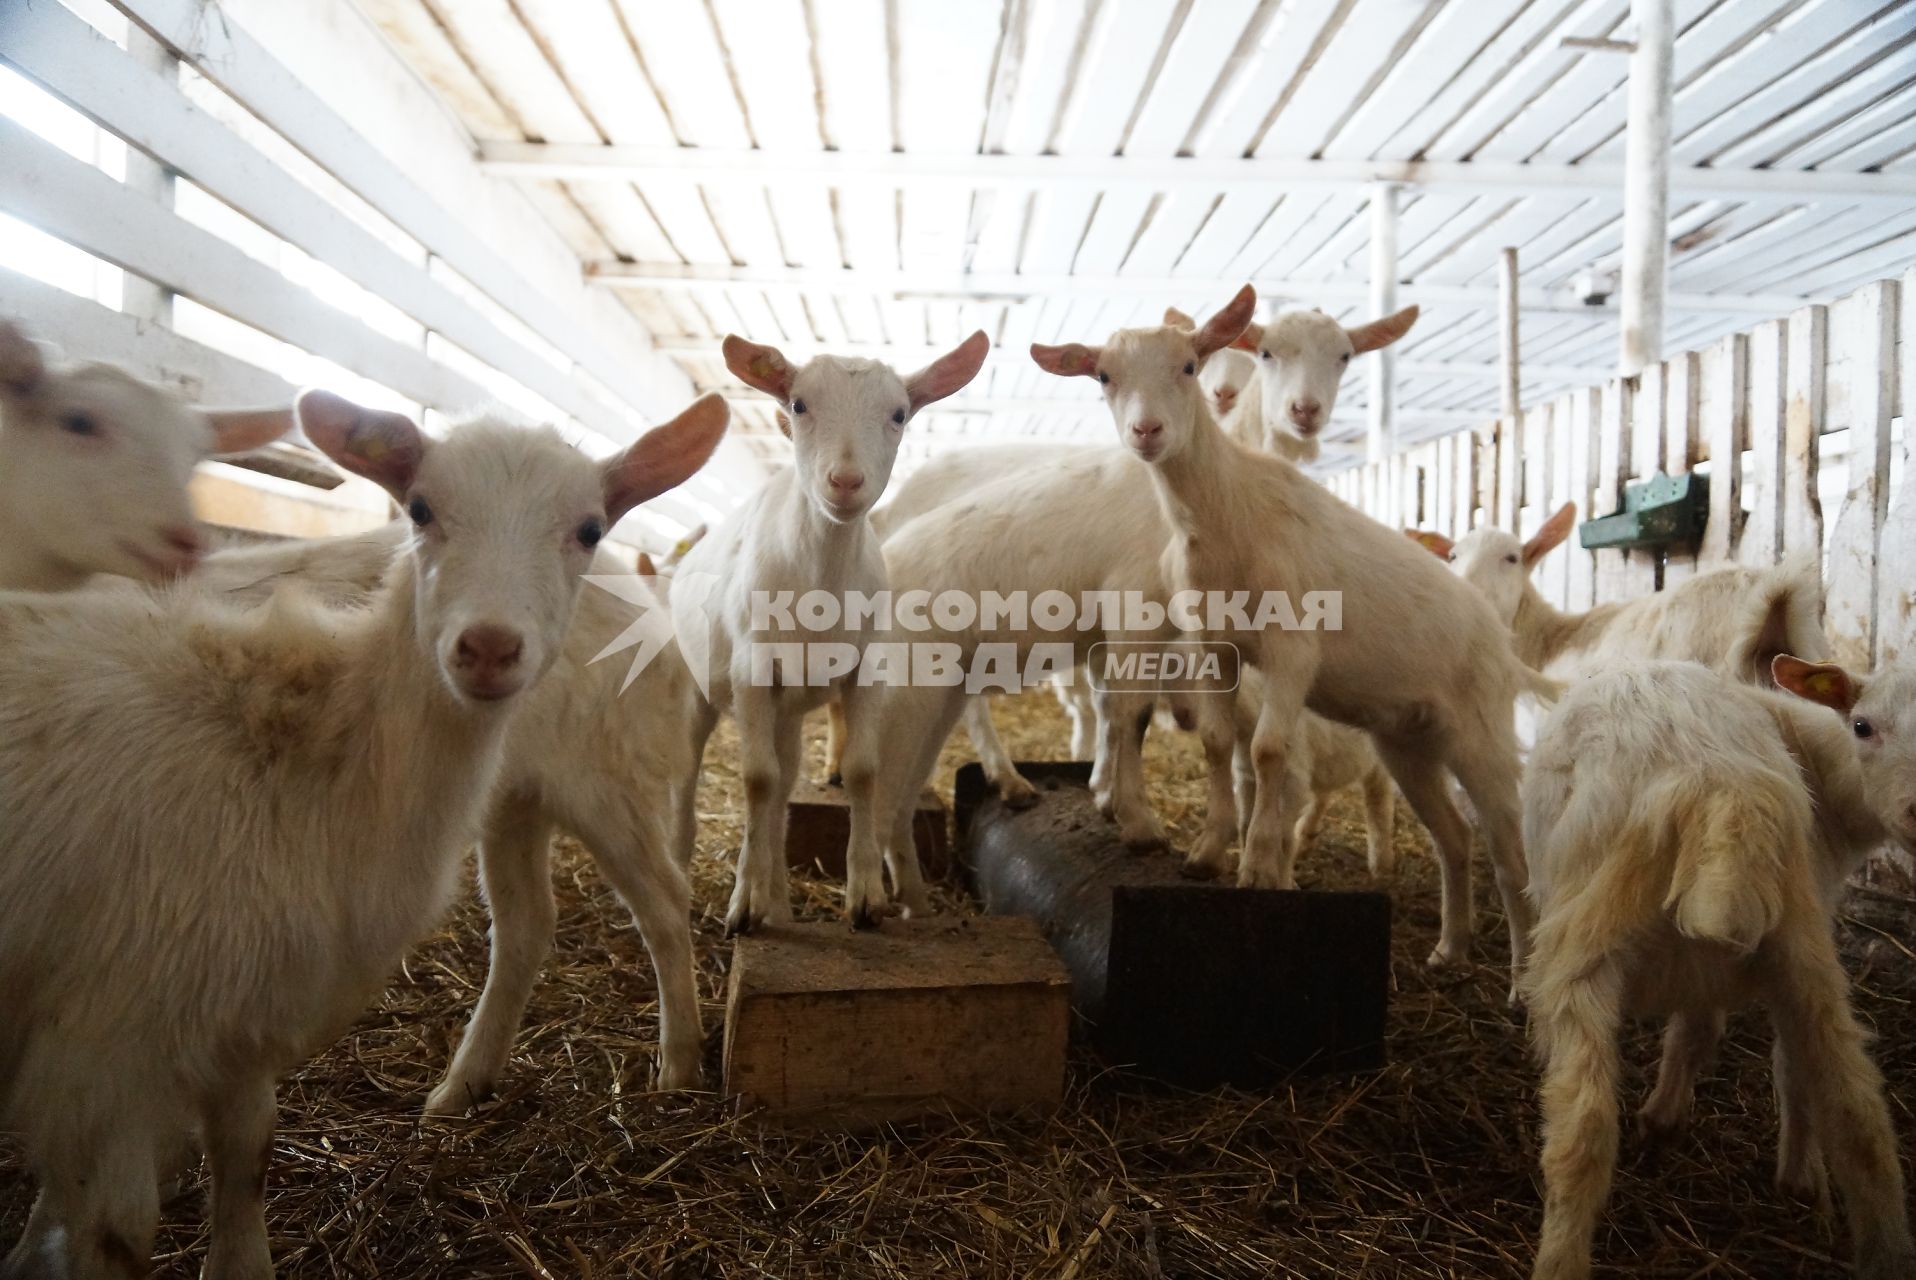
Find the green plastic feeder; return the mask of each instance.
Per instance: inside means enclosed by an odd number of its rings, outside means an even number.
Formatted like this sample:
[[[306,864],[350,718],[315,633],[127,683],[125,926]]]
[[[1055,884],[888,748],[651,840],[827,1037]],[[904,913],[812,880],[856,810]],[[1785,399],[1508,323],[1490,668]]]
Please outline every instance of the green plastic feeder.
[[[1579,529],[1580,545],[1587,550],[1606,548],[1629,550],[1699,542],[1708,516],[1708,476],[1694,473],[1672,476],[1659,472],[1645,481],[1625,487],[1622,511],[1583,522]]]

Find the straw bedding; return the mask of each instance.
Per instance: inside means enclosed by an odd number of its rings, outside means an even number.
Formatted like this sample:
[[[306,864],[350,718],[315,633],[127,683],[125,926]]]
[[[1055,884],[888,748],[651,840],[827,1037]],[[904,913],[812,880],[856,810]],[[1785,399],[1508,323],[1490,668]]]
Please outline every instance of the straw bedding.
[[[646,1093],[657,1024],[650,965],[622,907],[579,849],[563,842],[554,861],[560,912],[556,949],[534,997],[502,1096],[461,1121],[422,1121],[418,1112],[484,982],[487,951],[484,909],[469,896],[348,1035],[285,1084],[269,1179],[269,1226],[280,1275],[323,1277],[1237,1277],[1465,1277],[1526,1275],[1539,1214],[1534,1077],[1518,1019],[1504,1008],[1503,930],[1486,869],[1478,868],[1480,926],[1472,972],[1432,974],[1421,964],[1436,935],[1437,882],[1422,829],[1400,809],[1389,1067],[1368,1077],[1301,1080],[1275,1094],[1173,1094],[1144,1085],[1075,1052],[1067,1100],[1055,1115],[1018,1121],[949,1117],[857,1137],[771,1133],[715,1095]],[[1845,1275],[1842,1232],[1771,1189],[1775,1121],[1763,1025],[1746,1014],[1701,1091],[1693,1131],[1654,1151],[1629,1137],[1597,1253],[1612,1275],[1770,1279]],[[1904,912],[1871,898],[1842,925],[1861,1015],[1874,1026],[1905,1148],[1916,1131],[1916,969]],[[694,904],[710,1077],[714,1080],[728,949],[721,933],[732,851],[741,832],[730,728],[714,738],[703,790]],[[1180,843],[1196,836],[1203,801],[1202,760],[1190,735],[1153,734],[1147,765],[1154,799]],[[1300,873],[1308,886],[1364,887],[1361,812],[1354,794],[1338,803]],[[203,1187],[195,1175],[168,1205],[156,1256],[161,1276],[195,1276],[204,1257]],[[1015,755],[1057,758],[1065,740],[1063,718],[1047,694],[1002,702],[998,723]],[[12,1148],[0,1146],[0,1241],[23,1223],[31,1189]],[[1632,1107],[1656,1058],[1653,1028],[1633,1036]],[[830,913],[836,886],[798,880],[803,915]],[[942,785],[968,751],[960,734],[947,752]],[[939,891],[944,910],[973,910],[957,892]]]

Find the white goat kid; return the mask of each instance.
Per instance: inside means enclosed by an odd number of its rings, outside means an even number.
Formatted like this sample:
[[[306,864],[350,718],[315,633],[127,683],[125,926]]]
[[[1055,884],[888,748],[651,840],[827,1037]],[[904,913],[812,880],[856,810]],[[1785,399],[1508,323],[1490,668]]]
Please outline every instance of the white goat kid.
[[[0,321],[0,589],[53,591],[74,588],[94,574],[114,574],[156,582],[186,571],[198,561],[205,543],[188,498],[187,484],[197,463],[211,455],[244,452],[267,444],[293,427],[292,408],[203,412],[183,404],[176,396],[107,364],[49,366],[35,343],[12,323]]]
[[[1822,630],[1823,592],[1816,556],[1800,556],[1772,568],[1727,567],[1697,575],[1668,590],[1575,613],[1560,612],[1543,600],[1529,574],[1576,526],[1577,507],[1567,502],[1526,542],[1495,527],[1480,527],[1454,542],[1435,531],[1406,531],[1482,592],[1511,629],[1518,657],[1530,666],[1562,679],[1612,662],[1660,658],[1696,661],[1747,683],[1770,684],[1772,658],[1783,652],[1820,661],[1829,654],[1828,642]]]
[[[1526,837],[1539,920],[1525,985],[1533,1037],[1543,1061],[1545,1218],[1534,1273],[1538,1280],[1580,1280],[1590,1274],[1592,1233],[1607,1195],[1618,1148],[1619,1032],[1626,1015],[1669,1016],[1663,1064],[1644,1118],[1658,1128],[1687,1116],[1696,1073],[1712,1053],[1727,1010],[1755,1000],[1767,1006],[1775,1031],[1774,1071],[1781,1120],[1778,1185],[1824,1202],[1832,1176],[1846,1203],[1859,1277],[1870,1280],[1916,1276],[1902,1177],[1881,1076],[1868,1057],[1833,937],[1832,917],[1847,878],[1885,838],[1916,852],[1916,669],[1893,668],[1861,681],[1838,668],[1782,655],[1773,660],[1775,682],[1801,698],[1757,688],[1690,662],[1656,662],[1605,669],[1573,686],[1546,723],[1523,782]]]
[[[1252,321],[1227,350],[1218,353],[1207,362],[1201,376],[1221,426],[1243,443],[1297,463],[1315,462],[1320,453],[1320,436],[1331,420],[1344,375],[1354,357],[1399,341],[1416,322],[1420,308],[1413,306],[1349,329],[1321,310],[1288,309],[1264,325]],[[1194,329],[1191,318],[1171,308],[1166,313],[1165,324]],[[1242,360],[1254,361],[1248,375]]]
[[[745,831],[727,923],[733,932],[791,919],[784,850],[786,803],[797,777],[803,715],[836,690],[845,707],[847,741],[842,772],[850,809],[851,837],[847,852],[846,915],[855,926],[873,925],[887,906],[881,847],[872,822],[875,757],[874,691],[844,671],[820,686],[775,684],[767,664],[773,644],[846,645],[862,656],[869,634],[846,623],[816,631],[782,624],[755,605],[819,591],[845,602],[853,591],[872,597],[887,589],[885,562],[866,516],[886,488],[906,423],[925,406],[955,393],[974,378],[990,348],[982,330],[923,370],[904,378],[878,362],[822,355],[797,368],[775,349],[728,336],[723,350],[731,372],[780,403],[794,443],[795,466],[773,476],[749,502],[684,556],[671,596],[678,630],[711,626],[708,704],[692,728],[699,754],[724,707],[732,710],[739,732],[746,800]],[[903,902],[914,913],[928,909],[921,891]],[[715,584],[709,594],[689,590],[697,574]]]
[[[428,1114],[457,1114],[495,1092],[557,925],[550,876],[550,838],[556,829],[577,838],[630,911],[653,963],[659,990],[660,1040],[656,1084],[665,1090],[698,1086],[702,1043],[690,918],[689,865],[696,835],[692,801],[699,765],[683,729],[699,714],[699,692],[676,645],[667,645],[635,672],[607,654],[640,612],[668,607],[642,582],[636,599],[597,590],[583,592],[561,654],[544,679],[525,695],[512,723],[477,845],[479,877],[492,923],[491,965],[482,996],[450,1067],[425,1104]],[[332,605],[363,605],[389,574],[411,526],[402,521],[365,535],[215,552],[194,576],[196,588],[249,598],[289,584]],[[708,394],[680,415],[676,428],[700,418],[722,424],[728,415],[722,398]],[[593,574],[623,575],[619,562],[601,550],[590,565]]]
[[[155,1148],[198,1126],[212,1177],[211,1244],[204,1274],[214,1280],[271,1275],[262,1194],[274,1117],[274,1080],[344,1028],[443,909],[496,773],[512,707],[559,654],[593,544],[621,513],[692,475],[717,444],[723,415],[651,432],[616,457],[595,464],[552,433],[476,421],[434,441],[400,415],[370,411],[315,391],[298,402],[305,434],[339,464],[384,486],[418,530],[367,609],[330,611],[292,592],[250,609],[193,589],[0,596],[0,991],[0,1122],[19,1130],[43,1190],[7,1268],[15,1275],[121,1276],[146,1271],[158,1214]]]
[[[1095,377],[1103,386],[1121,444],[1150,465],[1157,496],[1175,534],[1165,554],[1167,582],[1175,589],[1284,594],[1295,609],[1310,590],[1341,593],[1340,629],[1267,628],[1225,634],[1262,673],[1265,692],[1252,747],[1257,792],[1239,871],[1240,884],[1284,887],[1293,884],[1293,843],[1285,819],[1288,754],[1305,707],[1370,733],[1386,766],[1434,838],[1443,874],[1443,925],[1432,963],[1463,960],[1471,931],[1470,833],[1445,792],[1444,771],[1454,773],[1481,816],[1509,923],[1513,976],[1521,967],[1530,929],[1517,800],[1518,762],[1511,710],[1520,688],[1549,689],[1511,650],[1509,633],[1484,599],[1402,538],[1347,506],[1281,459],[1242,446],[1218,428],[1195,377],[1198,363],[1242,334],[1256,301],[1250,287],[1196,332],[1176,327],[1119,331],[1103,347],[1033,345],[1034,360],[1054,375]]]

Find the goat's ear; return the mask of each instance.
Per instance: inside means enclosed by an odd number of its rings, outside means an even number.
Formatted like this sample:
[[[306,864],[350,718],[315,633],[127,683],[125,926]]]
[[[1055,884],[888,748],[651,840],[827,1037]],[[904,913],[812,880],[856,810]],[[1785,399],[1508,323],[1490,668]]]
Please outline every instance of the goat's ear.
[[[1253,286],[1244,285],[1228,304],[1214,315],[1196,332],[1194,342],[1198,356],[1203,358],[1236,342],[1243,334],[1250,323],[1256,307],[1256,295]]]
[[[1772,676],[1777,687],[1846,715],[1854,708],[1863,691],[1863,683],[1835,663],[1811,663],[1787,654],[1778,654],[1772,660]]]
[[[637,556],[637,572],[640,577],[657,577],[657,567],[650,554],[642,551]]]
[[[376,482],[397,501],[404,504],[430,443],[412,420],[401,413],[366,408],[334,393],[315,389],[301,392],[294,405],[301,428],[308,439],[342,469]]]
[[[782,410],[775,410],[773,414],[776,426],[782,435],[789,440],[792,439],[792,427],[790,417]]]
[[[1420,308],[1415,304],[1390,315],[1347,330],[1355,352],[1359,354],[1380,349],[1399,340],[1412,328],[1420,313]]]
[[[1233,348],[1255,353],[1261,349],[1263,338],[1264,326],[1254,320],[1249,323],[1241,334],[1229,345]]]
[[[722,439],[731,417],[724,399],[716,392],[702,395],[675,418],[646,432],[620,453],[600,464],[608,529],[634,507],[685,482],[707,462]]]
[[[1167,307],[1164,313],[1163,320],[1165,325],[1184,329],[1195,330],[1197,326],[1193,318],[1176,307]]]
[[[1454,550],[1454,541],[1440,532],[1407,528],[1403,531],[1409,538],[1440,558],[1448,560]]]
[[[1575,527],[1577,508],[1575,502],[1567,502],[1546,521],[1522,548],[1522,564],[1527,571],[1552,550],[1563,542]]]
[[[207,410],[205,416],[214,434],[213,453],[217,455],[240,454],[261,448],[279,438],[294,426],[296,414],[291,406],[261,409]]]
[[[1095,376],[1101,349],[1074,343],[1055,346],[1033,343],[1030,349],[1032,358],[1043,370],[1058,376]]]
[[[781,352],[771,346],[750,342],[734,334],[728,334],[723,341],[722,352],[727,368],[743,382],[773,397],[781,403],[788,403],[791,397],[796,372]]]
[[[9,321],[0,321],[0,393],[16,397],[25,397],[38,391],[46,372],[45,359],[38,345],[17,325]]]
[[[950,396],[971,382],[976,376],[989,352],[990,340],[982,330],[977,330],[950,352],[905,379],[911,410],[914,414],[928,404]]]

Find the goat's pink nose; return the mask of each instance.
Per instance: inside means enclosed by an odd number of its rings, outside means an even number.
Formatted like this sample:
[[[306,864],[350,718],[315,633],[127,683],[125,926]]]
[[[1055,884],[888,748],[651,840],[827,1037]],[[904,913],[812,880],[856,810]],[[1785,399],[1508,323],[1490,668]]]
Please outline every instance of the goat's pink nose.
[[[457,643],[457,658],[459,667],[479,672],[497,674],[511,669],[520,661],[524,646],[523,636],[512,629],[494,624],[477,624],[462,631]]]
[[[828,481],[833,490],[842,495],[849,496],[857,493],[864,485],[865,479],[862,473],[857,471],[832,471],[828,476]]]
[[[1149,442],[1161,436],[1163,432],[1163,423],[1153,420],[1148,420],[1133,424],[1132,433],[1140,442]]]
[[[1321,412],[1322,407],[1320,403],[1314,400],[1292,400],[1289,405],[1289,411],[1293,419],[1300,421],[1314,420]]]

